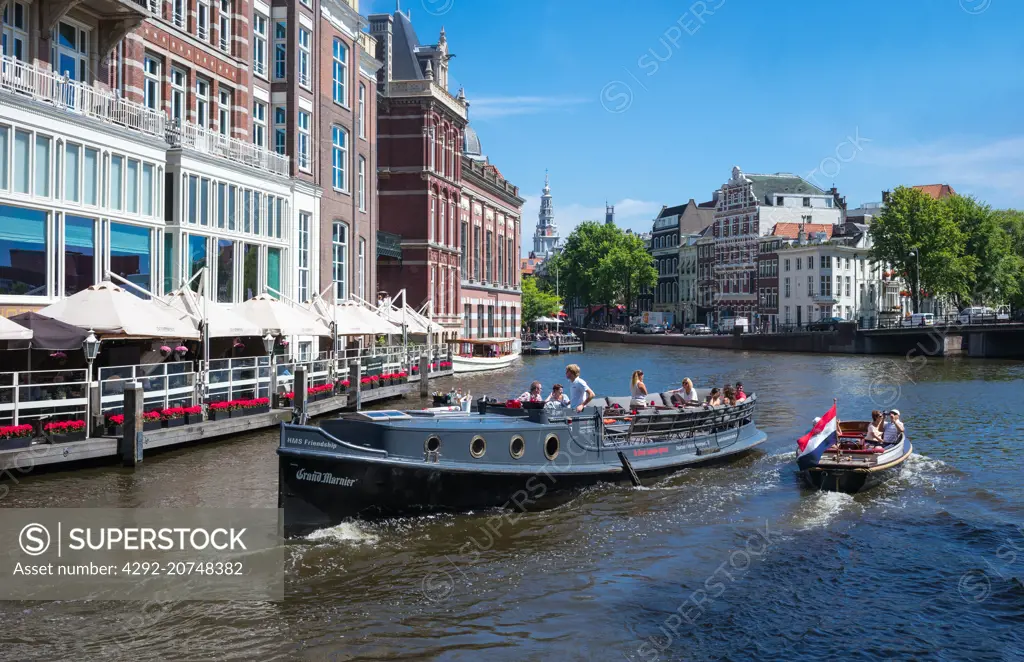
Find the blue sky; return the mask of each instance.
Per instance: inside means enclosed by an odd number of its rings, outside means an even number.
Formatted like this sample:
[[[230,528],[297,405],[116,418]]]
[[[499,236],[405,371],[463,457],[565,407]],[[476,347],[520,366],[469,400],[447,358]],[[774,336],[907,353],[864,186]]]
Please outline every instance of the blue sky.
[[[852,207],[881,199],[881,191],[902,184],[948,183],[961,193],[974,195],[996,207],[1024,207],[1024,39],[1024,2],[1013,0],[848,0],[844,2],[727,0],[614,2],[603,0],[402,0],[423,43],[434,43],[443,24],[453,54],[449,79],[453,90],[463,85],[471,103],[470,118],[491,161],[524,195],[524,251],[529,249],[545,167],[550,171],[557,222],[564,237],[579,220],[602,218],[605,199],[615,205],[620,225],[646,231],[661,206],[709,199],[737,164],[746,172],[793,172],[828,188],[834,184]],[[395,10],[394,0],[363,0],[362,13]]]

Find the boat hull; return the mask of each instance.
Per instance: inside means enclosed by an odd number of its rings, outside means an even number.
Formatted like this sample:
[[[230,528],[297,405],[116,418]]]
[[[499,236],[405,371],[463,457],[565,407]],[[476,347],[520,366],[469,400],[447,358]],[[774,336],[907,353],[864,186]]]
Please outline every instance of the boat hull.
[[[906,440],[894,459],[881,463],[877,467],[865,468],[853,468],[841,466],[834,463],[822,463],[818,466],[800,471],[801,479],[807,487],[817,490],[839,492],[851,494],[867,491],[899,475],[906,461],[912,452],[912,445]]]
[[[489,371],[508,367],[520,359],[520,354],[511,354],[506,356],[496,357],[472,357],[452,356],[453,371],[457,374]]]

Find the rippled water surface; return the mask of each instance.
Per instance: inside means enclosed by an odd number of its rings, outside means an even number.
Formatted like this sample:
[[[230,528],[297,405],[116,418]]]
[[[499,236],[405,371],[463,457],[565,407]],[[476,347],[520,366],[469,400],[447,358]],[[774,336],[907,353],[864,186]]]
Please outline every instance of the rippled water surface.
[[[287,598],[279,603],[183,603],[144,610],[134,603],[0,603],[0,659],[445,660],[905,659],[1024,660],[1024,459],[1024,364],[948,359],[919,364],[879,357],[837,357],[592,344],[583,356],[526,357],[519,367],[450,381],[479,395],[518,394],[536,377],[548,391],[570,360],[580,363],[584,377],[599,394],[625,394],[632,369],[644,369],[649,390],[664,390],[689,375],[701,389],[739,379],[762,400],[757,422],[770,438],[761,451],[725,466],[685,470],[649,487],[595,487],[555,510],[524,514],[474,513],[368,523],[349,522],[287,544]],[[276,431],[150,456],[139,469],[101,468],[31,477],[12,487],[3,507],[92,506],[276,506]],[[862,418],[873,407],[899,407],[916,450],[901,477],[857,497],[807,491],[795,479],[794,440],[836,397],[842,418]]]

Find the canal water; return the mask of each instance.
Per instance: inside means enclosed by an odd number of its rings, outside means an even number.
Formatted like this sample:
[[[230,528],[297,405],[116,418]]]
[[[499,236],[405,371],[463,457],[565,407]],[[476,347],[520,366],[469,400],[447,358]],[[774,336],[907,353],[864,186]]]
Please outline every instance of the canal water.
[[[910,361],[899,358],[748,353],[698,349],[591,344],[583,355],[528,357],[508,371],[451,379],[477,396],[519,394],[534,380],[564,383],[564,364],[575,361],[597,394],[626,394],[632,369],[644,369],[649,390],[665,390],[689,375],[700,390],[739,380],[760,398],[758,423],[770,439],[761,451],[729,465],[683,471],[649,487],[598,487],[551,511],[501,516],[489,512],[366,523],[345,523],[287,544],[287,598],[275,603],[181,603],[141,612],[135,603],[0,603],[0,658],[15,660],[95,659],[170,660],[552,660],[785,660],[864,659],[1024,660],[1024,457],[1024,364],[961,359]],[[139,469],[101,468],[30,477],[11,487],[1,507],[276,507],[276,431],[150,456]],[[864,418],[872,408],[900,408],[916,450],[901,477],[860,496],[818,493],[800,488],[795,472],[794,441],[836,397],[841,418]]]

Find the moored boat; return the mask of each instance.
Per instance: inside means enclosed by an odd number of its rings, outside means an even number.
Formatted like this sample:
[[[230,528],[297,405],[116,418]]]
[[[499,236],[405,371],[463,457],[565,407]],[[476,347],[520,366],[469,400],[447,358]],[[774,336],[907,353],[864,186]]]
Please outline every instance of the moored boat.
[[[284,509],[286,534],[295,535],[351,517],[371,518],[500,507],[528,510],[562,502],[578,488],[603,482],[638,484],[688,467],[733,459],[760,445],[767,438],[755,425],[756,400],[752,398],[730,407],[656,407],[633,413],[621,407],[629,398],[598,399],[599,406],[589,406],[580,414],[561,408],[523,406],[517,402],[480,404],[481,412],[431,411],[367,411],[325,421],[318,427],[282,424],[279,457],[279,507]]]
[[[897,475],[913,451],[912,442],[901,433],[895,443],[879,444],[864,441],[870,423],[865,421],[839,421],[835,416],[835,405],[798,443],[798,462],[802,481],[809,487],[820,490],[853,493],[865,491]]]
[[[535,354],[547,354],[552,352],[553,347],[551,342],[545,338],[540,340],[536,340],[528,344],[524,349],[524,353]]]
[[[461,338],[448,341],[453,345],[452,358],[453,373],[460,373],[479,372],[492,370],[508,367],[521,358],[519,348],[520,342],[518,338],[487,338],[469,339]]]

